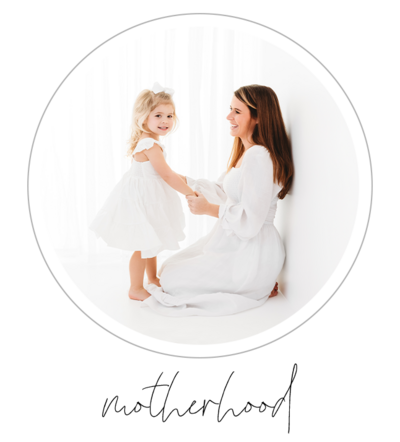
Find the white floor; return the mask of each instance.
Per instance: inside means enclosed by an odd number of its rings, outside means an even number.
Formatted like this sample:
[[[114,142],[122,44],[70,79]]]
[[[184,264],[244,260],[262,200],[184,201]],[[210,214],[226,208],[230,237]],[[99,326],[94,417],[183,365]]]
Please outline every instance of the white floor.
[[[213,344],[230,342],[249,337],[264,331],[283,321],[294,312],[286,298],[282,294],[270,299],[261,307],[231,316],[215,317],[196,317],[174,318],[158,315],[146,307],[140,308],[140,302],[129,300],[127,293],[129,287],[128,264],[127,260],[123,259],[113,263],[81,263],[71,262],[62,264],[74,282],[87,297],[101,310],[120,323],[136,331],[157,339],[176,343],[191,344]]]

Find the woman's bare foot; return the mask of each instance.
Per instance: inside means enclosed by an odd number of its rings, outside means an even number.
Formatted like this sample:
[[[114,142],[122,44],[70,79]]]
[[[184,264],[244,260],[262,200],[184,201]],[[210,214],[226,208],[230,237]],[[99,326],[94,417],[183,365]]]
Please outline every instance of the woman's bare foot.
[[[130,299],[134,300],[143,301],[149,297],[151,296],[144,288],[136,289],[130,288],[129,292],[128,294]]]
[[[272,291],[269,297],[273,297],[278,295],[278,284],[276,281],[276,283],[273,290]]]
[[[149,279],[148,280],[148,284],[154,284],[158,286],[159,287],[161,287],[160,283],[160,279],[157,277]]]

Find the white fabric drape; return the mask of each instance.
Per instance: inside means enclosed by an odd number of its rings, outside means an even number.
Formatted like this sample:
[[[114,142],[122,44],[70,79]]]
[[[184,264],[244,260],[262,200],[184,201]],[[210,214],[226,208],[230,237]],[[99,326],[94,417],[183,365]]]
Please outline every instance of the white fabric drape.
[[[55,96],[46,113],[40,129],[42,146],[46,151],[43,166],[43,209],[52,243],[63,257],[97,260],[100,255],[119,256],[122,252],[109,248],[87,228],[108,195],[130,164],[126,154],[130,132],[131,112],[135,98],[142,89],[151,88],[155,81],[175,90],[176,111],[180,122],[176,132],[162,140],[167,149],[169,164],[176,172],[196,178],[216,179],[225,170],[233,142],[226,117],[234,90],[242,85],[255,83],[268,84],[279,94],[279,86],[269,81],[265,55],[270,48],[267,43],[236,31],[212,28],[190,28],[164,31],[142,40],[129,36],[129,31],[98,49],[79,65],[67,79]],[[207,233],[216,221],[209,217],[191,215],[182,197],[186,220],[186,240],[180,244],[185,247]]]

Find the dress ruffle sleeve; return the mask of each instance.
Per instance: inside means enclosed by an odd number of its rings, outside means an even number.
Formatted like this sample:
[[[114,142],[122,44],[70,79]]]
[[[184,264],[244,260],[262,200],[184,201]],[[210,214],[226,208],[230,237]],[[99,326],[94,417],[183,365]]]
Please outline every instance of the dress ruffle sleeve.
[[[162,149],[164,152],[164,147],[161,142],[158,141],[151,138],[145,138],[141,140],[140,140],[134,150],[133,154],[139,153],[140,152],[144,150],[147,150],[153,147],[155,143],[159,145]]]
[[[241,167],[241,175],[239,185],[240,201],[236,203],[230,200],[225,203],[220,205],[219,212],[222,227],[226,232],[228,236],[235,235],[240,239],[246,241],[256,236],[261,229],[267,217],[273,195],[273,164],[268,151],[263,146],[253,146],[245,154]]]
[[[216,182],[213,182],[205,179],[201,179],[195,180],[189,177],[186,177],[188,185],[194,190],[199,192],[203,194],[204,196],[210,203],[219,205],[224,203],[227,199],[226,195],[223,188],[223,182],[226,172],[224,172],[218,179]]]

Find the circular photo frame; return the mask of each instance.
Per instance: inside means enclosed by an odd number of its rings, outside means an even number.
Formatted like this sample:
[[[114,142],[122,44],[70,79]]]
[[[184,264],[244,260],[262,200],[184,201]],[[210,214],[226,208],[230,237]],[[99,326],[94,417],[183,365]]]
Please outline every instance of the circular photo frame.
[[[28,206],[32,229],[40,254],[48,270],[59,288],[76,308],[93,323],[110,335],[130,345],[151,353],[177,358],[194,359],[208,359],[225,358],[252,352],[277,342],[297,331],[319,313],[339,291],[355,266],[365,241],[371,216],[373,190],[372,163],[367,138],[359,116],[349,96],[338,80],[325,64],[311,52],[291,37],[265,24],[252,19],[213,12],[192,11],[151,18],[124,29],[100,43],[77,62],[66,75],[54,91],[41,116],[34,135],[29,159],[27,184]],[[350,169],[346,173],[353,176],[354,187],[357,191],[352,204],[353,214],[350,229],[351,233],[344,248],[328,277],[323,278],[317,293],[302,303],[298,303],[292,314],[265,330],[246,337],[220,343],[195,345],[195,344],[167,341],[137,331],[120,322],[93,303],[71,277],[60,260],[49,234],[49,223],[43,212],[43,199],[41,193],[43,184],[41,177],[46,166],[46,150],[40,147],[47,135],[42,123],[44,116],[48,111],[52,101],[62,88],[65,80],[76,72],[78,66],[91,57],[99,56],[101,48],[107,45],[118,45],[119,39],[134,38],[142,39],[157,32],[174,29],[189,28],[208,27],[230,30],[237,30],[265,42],[286,54],[294,61],[301,65],[317,79],[319,85],[330,98],[330,104],[340,111],[342,124],[348,140],[352,147],[352,152],[354,175]],[[293,107],[289,112],[302,111]],[[178,322],[181,318],[172,318]],[[295,193],[290,198],[298,197]]]

